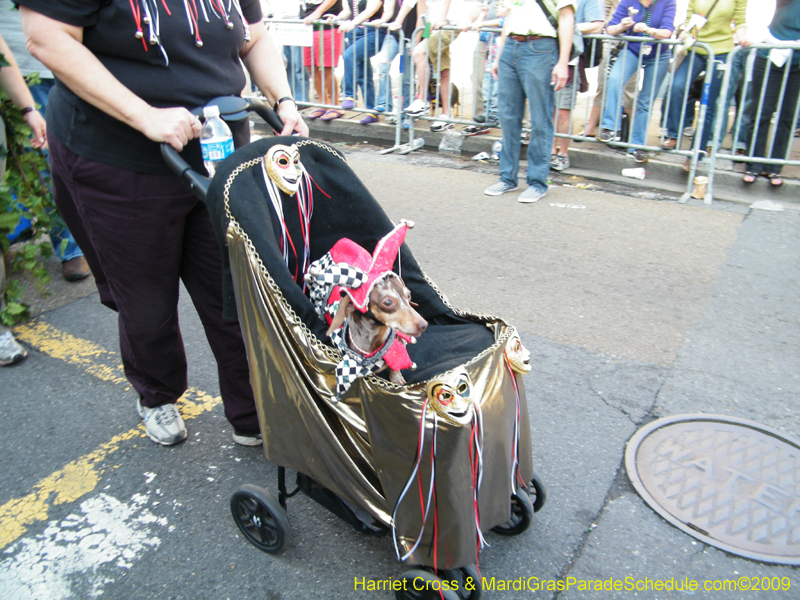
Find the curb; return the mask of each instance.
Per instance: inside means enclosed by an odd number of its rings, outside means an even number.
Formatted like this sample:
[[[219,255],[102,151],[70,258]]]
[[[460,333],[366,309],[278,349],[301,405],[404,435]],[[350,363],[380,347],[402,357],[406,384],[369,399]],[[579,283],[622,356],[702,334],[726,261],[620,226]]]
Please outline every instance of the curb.
[[[581,142],[573,141],[569,150],[571,167],[561,173],[620,183],[624,182],[637,187],[653,188],[681,195],[687,190],[687,175],[682,169],[684,155],[663,153],[657,154],[646,164],[647,180],[637,180],[621,176],[621,170],[639,165],[628,158],[623,150],[614,149],[602,143],[589,141]],[[752,185],[745,186],[742,182],[742,172],[732,170],[731,160],[718,159],[724,168],[716,170],[713,189],[714,199],[733,202],[751,204],[756,200],[772,200],[800,208],[800,181],[786,178],[781,188],[772,188],[766,179],[760,179]],[[382,122],[365,125],[359,123],[362,113],[348,110],[343,118],[325,122],[317,120],[307,121],[311,136],[324,141],[353,143],[364,142],[389,147],[395,144],[396,127]],[[445,135],[460,132],[464,125],[458,124],[447,132],[430,132],[428,120],[417,120],[414,136],[424,138],[424,149],[439,153],[439,145]],[[461,156],[470,157],[482,152],[491,153],[492,144],[500,138],[496,135],[488,134],[461,138]],[[264,134],[270,129],[260,120],[253,121],[254,131]],[[402,130],[400,144],[406,144],[409,139],[409,130]],[[706,173],[701,162],[697,171],[698,176]],[[524,145],[521,160],[525,160]]]

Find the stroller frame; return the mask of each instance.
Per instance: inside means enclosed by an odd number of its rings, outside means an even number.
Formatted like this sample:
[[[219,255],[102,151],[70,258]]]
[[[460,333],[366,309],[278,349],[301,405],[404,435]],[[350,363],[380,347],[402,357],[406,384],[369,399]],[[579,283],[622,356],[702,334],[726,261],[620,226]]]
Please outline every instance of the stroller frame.
[[[384,535],[392,526],[409,561],[428,570],[411,569],[404,577],[442,578],[472,576],[482,532],[490,529],[504,535],[516,535],[528,529],[533,513],[545,504],[545,485],[533,473],[530,448],[530,430],[522,380],[512,371],[505,348],[516,331],[497,317],[457,311],[421,270],[405,244],[400,253],[403,276],[423,316],[432,324],[415,347],[423,373],[412,373],[408,384],[400,387],[374,375],[358,380],[337,404],[333,371],[339,353],[323,342],[326,328],[284,264],[277,246],[274,211],[265,200],[260,167],[266,149],[276,143],[296,146],[320,196],[311,233],[313,261],[344,236],[369,249],[394,226],[336,150],[318,141],[271,137],[241,148],[222,163],[208,186],[199,175],[180,165],[168,148],[161,148],[171,165],[207,203],[223,251],[227,316],[238,315],[245,338],[266,458],[278,466],[278,500],[260,487],[245,484],[231,496],[231,509],[236,524],[248,540],[264,552],[279,553],[288,537],[287,499],[301,491],[365,534]],[[484,420],[491,445],[482,452],[484,493],[478,493],[467,455],[472,456],[474,443],[463,424],[450,422],[435,413],[425,422],[432,382],[447,386],[454,375],[470,383],[467,394]],[[439,446],[431,445],[431,465],[418,463],[420,481],[436,481],[436,496],[448,510],[440,522],[442,537],[430,532],[420,511],[400,504],[418,445],[436,444],[438,427]],[[249,99],[237,118],[254,109],[276,127],[264,104]],[[289,492],[286,483],[286,468],[297,471],[297,487]],[[433,563],[421,548],[434,548]],[[419,444],[407,434],[420,430]],[[442,461],[444,472],[433,470],[435,462]],[[505,399],[516,395],[516,410]]]

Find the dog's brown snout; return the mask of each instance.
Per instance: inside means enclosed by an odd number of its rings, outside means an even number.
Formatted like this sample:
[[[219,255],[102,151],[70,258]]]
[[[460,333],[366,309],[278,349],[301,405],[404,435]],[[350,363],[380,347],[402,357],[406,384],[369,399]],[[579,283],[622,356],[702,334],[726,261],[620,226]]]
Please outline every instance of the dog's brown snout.
[[[425,319],[421,318],[417,321],[416,326],[420,335],[427,329],[428,323]]]

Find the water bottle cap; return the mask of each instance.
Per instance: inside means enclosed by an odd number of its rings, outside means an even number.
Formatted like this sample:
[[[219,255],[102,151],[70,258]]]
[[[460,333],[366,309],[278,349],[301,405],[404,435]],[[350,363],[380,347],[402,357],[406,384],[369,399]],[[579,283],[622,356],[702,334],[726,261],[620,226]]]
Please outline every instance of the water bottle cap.
[[[203,114],[205,118],[211,118],[220,116],[219,108],[217,105],[211,105],[203,108]]]

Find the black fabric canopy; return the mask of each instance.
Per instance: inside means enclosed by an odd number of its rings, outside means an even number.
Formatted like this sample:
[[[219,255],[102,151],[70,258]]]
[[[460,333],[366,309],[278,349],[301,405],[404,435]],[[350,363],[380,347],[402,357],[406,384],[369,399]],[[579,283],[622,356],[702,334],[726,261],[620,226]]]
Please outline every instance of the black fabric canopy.
[[[314,261],[324,255],[340,238],[349,238],[372,253],[379,239],[395,227],[375,199],[347,164],[343,155],[328,144],[295,137],[274,137],[259,140],[238,150],[219,167],[208,191],[207,204],[222,251],[225,268],[224,281],[226,318],[237,318],[226,241],[229,218],[226,208],[225,183],[235,170],[236,176],[229,190],[227,207],[231,215],[248,234],[259,257],[295,312],[318,338],[328,344],[327,327],[314,310],[313,306],[294,277],[297,262],[291,252],[288,267],[282,259],[280,248],[281,231],[279,221],[268,195],[262,170],[251,166],[275,144],[298,145],[303,166],[313,181],[313,213],[310,226],[310,260]],[[412,300],[419,305],[417,309],[430,325],[417,344],[408,346],[409,354],[418,367],[416,371],[403,371],[408,383],[423,381],[466,362],[494,343],[494,334],[489,328],[460,316],[444,303],[434,287],[429,284],[408,247],[405,243],[393,270],[399,272],[412,294]],[[303,246],[297,200],[280,191],[288,231],[296,248]],[[414,215],[402,215],[412,221]]]

